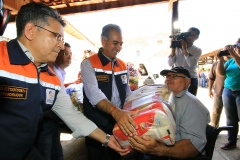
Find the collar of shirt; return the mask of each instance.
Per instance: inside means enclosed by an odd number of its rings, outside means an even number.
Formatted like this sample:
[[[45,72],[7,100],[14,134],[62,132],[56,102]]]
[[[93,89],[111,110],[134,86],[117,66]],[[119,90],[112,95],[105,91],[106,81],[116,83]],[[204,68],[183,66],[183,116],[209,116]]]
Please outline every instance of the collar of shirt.
[[[17,41],[18,43],[21,48],[28,58],[34,63],[34,58],[29,50],[18,40]],[[38,69],[41,68],[43,68],[44,67],[48,64],[44,63],[37,67]]]
[[[53,63],[54,67],[55,67],[54,70],[56,69],[56,74],[58,75],[58,73],[57,73],[58,71],[61,75],[58,76],[60,76],[62,76],[58,78],[60,78],[62,82],[64,82],[66,73],[66,71],[62,69],[55,63]]]
[[[103,49],[102,46],[99,50],[98,55],[101,60],[103,66],[107,65],[110,61],[111,63],[111,61],[112,60],[103,53]],[[118,66],[117,58],[116,58],[112,61],[114,64],[114,65]]]
[[[188,90],[189,89],[186,89],[182,91],[175,96],[177,98],[181,98]]]

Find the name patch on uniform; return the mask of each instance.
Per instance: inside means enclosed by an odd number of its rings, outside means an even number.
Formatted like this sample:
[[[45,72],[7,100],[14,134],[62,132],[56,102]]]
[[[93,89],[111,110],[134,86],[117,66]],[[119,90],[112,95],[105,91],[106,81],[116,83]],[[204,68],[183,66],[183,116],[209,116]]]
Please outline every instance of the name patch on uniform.
[[[125,84],[127,83],[127,78],[126,74],[122,75],[121,74],[122,83]]]
[[[27,99],[27,93],[28,89],[26,88],[13,86],[1,85],[0,86],[0,97],[3,98],[16,99],[20,99],[24,100]]]
[[[46,89],[46,104],[53,104],[53,103],[55,96],[55,90],[50,89]]]
[[[107,82],[109,82],[109,76],[107,75],[97,75],[96,77],[98,81]]]

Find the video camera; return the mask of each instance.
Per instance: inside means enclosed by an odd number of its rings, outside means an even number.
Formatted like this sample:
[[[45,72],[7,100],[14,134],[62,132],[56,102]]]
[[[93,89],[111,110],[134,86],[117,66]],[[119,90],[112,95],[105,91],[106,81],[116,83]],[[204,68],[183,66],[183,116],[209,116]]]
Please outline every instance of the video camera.
[[[218,54],[218,56],[225,56],[230,55],[229,51],[227,50],[222,50],[224,51],[220,51]],[[240,46],[240,42],[238,45],[230,45],[234,48],[236,48],[236,46]]]
[[[173,39],[171,44],[170,48],[182,48],[181,42],[180,41],[181,39],[185,41],[187,40],[185,39],[191,35],[191,33],[189,32],[181,32],[183,33],[178,33],[170,36],[168,37]]]

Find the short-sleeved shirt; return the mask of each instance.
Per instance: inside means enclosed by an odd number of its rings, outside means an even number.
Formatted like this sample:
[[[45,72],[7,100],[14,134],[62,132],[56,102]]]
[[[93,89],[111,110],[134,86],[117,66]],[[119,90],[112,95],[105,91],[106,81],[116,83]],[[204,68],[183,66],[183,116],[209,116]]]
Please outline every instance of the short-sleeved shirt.
[[[216,74],[216,69],[218,62],[218,61],[213,64],[209,74],[209,79],[213,81],[214,81],[213,90],[214,88],[214,93],[217,95],[222,95],[223,88],[224,84],[225,77],[222,77]]]
[[[178,94],[174,97],[175,105],[175,112],[173,113],[176,121],[176,141],[179,141],[183,139],[189,139],[194,146],[200,152],[202,151],[207,142],[206,135],[206,129],[207,125],[210,121],[210,118],[208,109],[193,95],[186,90],[184,90]]]
[[[224,83],[224,87],[232,90],[240,90],[240,69],[233,58],[229,59],[224,65],[226,68],[226,78]]]

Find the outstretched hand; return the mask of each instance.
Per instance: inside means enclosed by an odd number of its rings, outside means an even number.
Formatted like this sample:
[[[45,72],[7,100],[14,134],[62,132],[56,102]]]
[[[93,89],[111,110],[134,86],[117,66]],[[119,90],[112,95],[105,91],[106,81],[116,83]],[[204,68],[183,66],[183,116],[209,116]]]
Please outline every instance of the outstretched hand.
[[[123,156],[129,153],[130,151],[127,149],[123,149],[119,144],[113,135],[111,135],[108,143],[108,147],[112,148],[113,149],[118,152],[121,156]]]
[[[136,135],[136,130],[134,129],[137,129],[137,125],[133,119],[132,120],[132,116],[136,116],[137,115],[139,111],[129,111],[131,112],[120,110],[114,110],[112,113],[112,115],[116,121],[116,122],[120,128],[126,136],[131,136]]]

